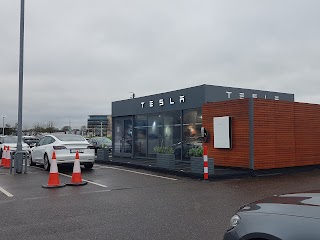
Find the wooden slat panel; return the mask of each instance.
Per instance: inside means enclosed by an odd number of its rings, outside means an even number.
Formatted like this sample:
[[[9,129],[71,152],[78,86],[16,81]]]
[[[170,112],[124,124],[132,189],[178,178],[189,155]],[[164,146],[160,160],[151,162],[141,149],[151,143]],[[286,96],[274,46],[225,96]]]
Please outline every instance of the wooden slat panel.
[[[290,102],[259,99],[254,99],[254,149],[255,169],[266,169],[286,167],[295,165],[295,149],[294,126],[294,103]]]
[[[260,99],[254,99],[254,161],[255,169],[267,169],[320,164],[320,105]],[[214,157],[216,165],[249,168],[249,99],[240,99],[236,100],[214,103],[208,103],[203,105],[203,126],[209,131],[210,137],[210,142],[203,144],[208,146],[209,157]],[[213,118],[218,116],[233,116],[232,126],[233,132],[233,149],[213,149]]]
[[[210,137],[210,141],[204,144],[208,146],[208,156],[214,158],[215,165],[220,166],[225,166],[238,167],[249,168],[249,126],[248,103],[249,103],[248,99],[238,99],[229,101],[213,103],[207,103],[203,105],[203,126],[208,130]],[[215,149],[213,146],[213,117],[219,117],[222,116],[232,116],[232,149]]]

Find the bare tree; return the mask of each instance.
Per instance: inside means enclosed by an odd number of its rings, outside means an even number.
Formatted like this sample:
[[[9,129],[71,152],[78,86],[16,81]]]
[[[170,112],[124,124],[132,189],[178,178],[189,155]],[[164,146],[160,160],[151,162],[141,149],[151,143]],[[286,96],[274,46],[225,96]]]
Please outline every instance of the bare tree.
[[[49,121],[46,125],[45,131],[49,133],[52,133],[57,131],[57,128],[54,127],[54,123],[51,121]]]
[[[39,123],[36,123],[33,127],[33,129],[32,129],[35,134],[39,134],[45,132],[44,129],[43,125]]]

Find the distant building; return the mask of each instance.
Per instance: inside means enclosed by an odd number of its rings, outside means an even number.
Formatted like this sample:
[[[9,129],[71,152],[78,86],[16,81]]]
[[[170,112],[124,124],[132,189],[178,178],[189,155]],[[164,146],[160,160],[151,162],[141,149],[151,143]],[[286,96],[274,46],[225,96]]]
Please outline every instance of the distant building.
[[[110,115],[89,115],[89,117],[87,121],[87,135],[90,136],[100,136],[102,130],[102,136],[111,136],[112,130],[112,116]]]

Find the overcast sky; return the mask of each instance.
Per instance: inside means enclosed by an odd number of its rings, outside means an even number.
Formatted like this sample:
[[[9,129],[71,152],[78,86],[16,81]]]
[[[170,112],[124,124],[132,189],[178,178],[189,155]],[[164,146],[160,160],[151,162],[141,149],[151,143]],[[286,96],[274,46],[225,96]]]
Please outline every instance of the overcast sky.
[[[75,128],[85,125],[89,114],[111,114],[111,102],[129,98],[129,92],[134,92],[137,97],[205,84],[294,93],[296,101],[320,104],[319,84],[320,72],[320,0],[313,0],[232,0],[60,0],[25,0],[25,37],[23,119],[23,128],[30,128],[37,123],[44,124],[53,121],[55,126],[60,128],[70,123]],[[18,110],[19,34],[20,0],[0,0],[0,115],[6,115],[5,123],[13,124],[17,122]]]

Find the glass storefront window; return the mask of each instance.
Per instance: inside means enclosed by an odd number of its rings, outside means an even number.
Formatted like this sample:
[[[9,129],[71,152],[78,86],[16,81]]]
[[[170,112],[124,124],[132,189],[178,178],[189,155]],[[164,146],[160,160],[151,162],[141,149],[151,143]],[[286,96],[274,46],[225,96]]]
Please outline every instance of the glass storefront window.
[[[199,109],[183,110],[183,118],[181,115],[182,111],[166,112],[162,114],[138,115],[134,117],[134,156],[137,157],[156,158],[156,154],[154,150],[155,146],[169,147],[173,148],[176,159],[188,160],[189,158],[188,154],[189,149],[195,146],[201,146],[202,144],[201,134],[202,118],[202,110],[200,107]]]
[[[188,152],[190,148],[197,146],[201,146],[202,144],[201,134],[202,120],[202,108],[197,109],[183,110],[183,135],[182,158],[183,160],[187,160],[189,159]]]
[[[162,118],[163,119],[161,114],[155,114],[153,115],[148,115],[148,157],[151,158],[155,158],[156,156],[156,154],[154,150],[154,147],[159,146],[163,146],[163,122]]]
[[[114,120],[115,130],[113,140],[114,144],[113,153],[116,156],[130,156],[132,153],[132,129],[133,125],[132,123],[132,119],[128,118],[120,118]]]
[[[115,135],[113,140],[114,142],[114,147],[113,151],[115,155],[116,155],[120,154],[122,149],[121,150],[122,133],[122,121],[120,120],[115,120],[114,125],[115,123]]]
[[[147,157],[147,116],[145,115],[136,115],[138,116],[135,116],[134,139],[134,150],[135,156],[140,157]]]
[[[164,139],[163,137],[165,147],[169,147],[173,148],[175,155],[176,159],[181,159],[181,111],[176,111],[172,112],[168,112],[164,114],[163,113],[164,119]]]
[[[124,120],[124,133],[123,146],[123,152],[129,154],[133,153],[132,152],[132,124],[132,119],[128,119]]]

